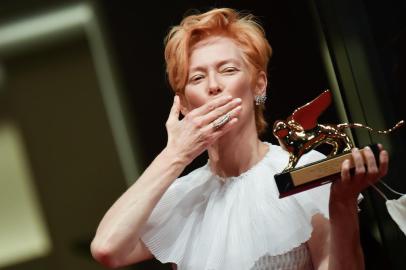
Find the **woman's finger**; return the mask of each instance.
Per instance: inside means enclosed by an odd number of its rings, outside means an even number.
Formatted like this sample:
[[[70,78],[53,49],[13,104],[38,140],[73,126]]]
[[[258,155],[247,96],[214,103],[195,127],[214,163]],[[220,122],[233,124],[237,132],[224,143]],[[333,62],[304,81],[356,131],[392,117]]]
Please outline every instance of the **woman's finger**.
[[[204,137],[206,138],[208,146],[212,144],[220,137],[226,133],[233,128],[238,121],[238,117],[242,109],[241,106],[236,107],[238,108],[234,108],[231,112],[229,112],[230,116],[230,120],[222,126],[218,128],[215,128],[212,123],[209,124],[204,127],[201,131]]]
[[[379,177],[379,171],[377,166],[375,157],[372,151],[369,147],[365,147],[363,153],[367,167],[367,171],[366,176],[364,180],[363,186],[366,187],[378,181]]]
[[[370,176],[377,176],[378,174],[378,168],[376,162],[375,157],[372,151],[369,147],[365,147],[364,150],[364,156],[366,161],[367,167],[367,171]]]
[[[200,116],[205,115],[215,109],[231,101],[232,100],[232,96],[230,95],[222,96],[224,95],[220,96],[211,100],[205,104],[195,109],[190,112],[193,116]]]
[[[350,171],[350,164],[351,164],[350,160],[346,159],[342,164],[341,169],[341,181],[343,181],[343,183],[349,183],[351,178]]]
[[[388,171],[389,157],[389,155],[387,151],[386,150],[382,150],[380,153],[379,160],[380,158],[379,172],[379,176],[382,177],[386,175]]]
[[[172,122],[178,120],[179,120],[180,108],[180,103],[179,96],[177,95],[175,95],[173,105],[172,105],[168,119],[167,123],[168,122]]]
[[[356,148],[355,147],[352,151],[352,157],[354,162],[355,168],[355,176],[357,179],[363,176],[364,176],[365,172],[364,160],[363,159],[361,152]]]
[[[242,102],[240,98],[236,98],[225,104],[219,107],[218,107],[207,114],[203,116],[201,118],[204,125],[208,124],[214,121],[227,113],[229,113],[238,106],[241,105]]]
[[[242,107],[240,106],[235,107],[235,108],[228,112],[229,116],[230,117],[228,122],[221,126],[222,127],[215,128],[213,124],[214,122],[207,123],[202,130],[203,133],[206,134],[214,133],[216,131],[220,131],[225,129],[233,119],[238,118],[239,115],[242,109]]]
[[[212,143],[215,142],[215,141],[226,133],[233,128],[238,121],[238,118],[232,118],[229,122],[220,129],[214,131],[211,137],[212,141]]]

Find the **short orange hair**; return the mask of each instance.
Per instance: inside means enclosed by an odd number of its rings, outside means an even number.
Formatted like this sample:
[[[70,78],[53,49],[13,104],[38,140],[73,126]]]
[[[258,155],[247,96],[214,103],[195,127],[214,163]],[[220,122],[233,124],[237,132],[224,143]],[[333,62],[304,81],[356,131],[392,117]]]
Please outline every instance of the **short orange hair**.
[[[243,58],[252,71],[252,74],[258,74],[261,70],[267,74],[267,66],[272,53],[271,47],[265,36],[264,29],[256,21],[253,15],[244,15],[230,8],[216,8],[204,13],[185,17],[178,26],[174,26],[165,38],[165,50],[166,70],[170,84],[175,93],[183,95],[188,75],[188,70],[190,51],[193,45],[206,38],[213,35],[219,35],[226,36],[234,40],[241,49],[243,53]],[[263,115],[264,105],[259,106],[255,106],[255,116],[256,126],[258,134],[263,133],[267,125]]]

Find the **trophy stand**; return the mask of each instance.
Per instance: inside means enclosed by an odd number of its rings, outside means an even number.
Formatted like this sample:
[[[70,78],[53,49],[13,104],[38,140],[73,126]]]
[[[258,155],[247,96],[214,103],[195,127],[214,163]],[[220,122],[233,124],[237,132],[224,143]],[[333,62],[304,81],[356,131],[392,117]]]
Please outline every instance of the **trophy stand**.
[[[362,124],[356,123],[328,124],[319,124],[317,120],[321,113],[327,109],[331,103],[332,97],[330,90],[326,90],[320,95],[312,101],[297,109],[285,120],[279,120],[274,123],[273,134],[278,140],[282,148],[289,153],[289,161],[287,167],[280,173],[274,176],[281,198],[319,186],[333,181],[339,177],[341,169],[341,165],[345,159],[350,160],[350,168],[354,171],[354,163],[352,159],[351,149],[354,148],[354,144],[344,131],[345,128],[364,128],[382,134],[387,134],[395,130],[404,124],[403,120],[398,122],[393,128],[383,131],[375,131],[371,128]],[[295,168],[301,156],[323,144],[327,144],[333,147],[326,159]],[[373,152],[377,163],[379,163],[379,148],[377,144],[368,145]],[[361,155],[365,151],[362,148]]]

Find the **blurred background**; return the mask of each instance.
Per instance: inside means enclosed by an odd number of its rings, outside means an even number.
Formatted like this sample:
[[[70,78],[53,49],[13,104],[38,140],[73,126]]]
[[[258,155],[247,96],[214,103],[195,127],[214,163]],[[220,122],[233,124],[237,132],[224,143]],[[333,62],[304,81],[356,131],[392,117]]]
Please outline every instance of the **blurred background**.
[[[166,145],[165,123],[173,98],[165,73],[163,53],[163,40],[171,25],[179,23],[182,17],[197,10],[205,11],[212,7],[230,7],[251,12],[257,16],[264,26],[274,51],[269,70],[269,84],[266,117],[271,126],[275,120],[285,118],[296,108],[311,100],[327,88],[332,89],[335,103],[320,118],[321,123],[360,122],[377,129],[386,129],[405,117],[405,106],[400,93],[406,91],[406,0],[377,1],[373,0],[213,1],[90,1],[14,0],[0,2],[0,269],[14,270],[49,269],[104,269],[91,258],[89,246],[99,221],[109,207]],[[360,213],[362,241],[367,269],[406,269],[406,238],[388,215],[384,200],[372,190],[366,190]],[[359,129],[350,133],[358,147],[379,141],[389,150],[391,158],[390,174],[383,180],[399,192],[406,193],[406,179],[402,169],[405,164],[405,127],[389,136],[378,136]],[[127,269],[171,269],[167,266],[152,260]],[[205,163],[208,158],[204,154],[189,166],[185,173]],[[276,143],[269,129],[262,139]],[[380,187],[390,199],[399,197]]]

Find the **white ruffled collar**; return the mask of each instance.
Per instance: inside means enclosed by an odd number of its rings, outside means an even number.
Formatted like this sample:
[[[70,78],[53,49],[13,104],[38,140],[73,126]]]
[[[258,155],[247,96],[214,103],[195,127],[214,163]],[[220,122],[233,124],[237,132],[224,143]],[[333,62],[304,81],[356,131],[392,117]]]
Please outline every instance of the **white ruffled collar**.
[[[287,153],[278,146],[269,144],[269,151],[258,163],[239,176],[228,178],[224,184],[219,181],[219,177],[213,174],[208,164],[175,181],[166,192],[154,209],[141,234],[141,238],[154,256],[163,263],[171,262],[177,264],[178,270],[189,269],[197,270],[250,269],[260,257],[266,255],[276,256],[287,252],[307,241],[310,237],[312,229],[311,222],[312,215],[318,212],[328,216],[329,185],[324,186],[292,196],[280,199],[274,180],[273,175],[281,171],[286,166],[288,159]],[[301,163],[311,162],[323,158],[322,154],[310,152],[302,159]]]

